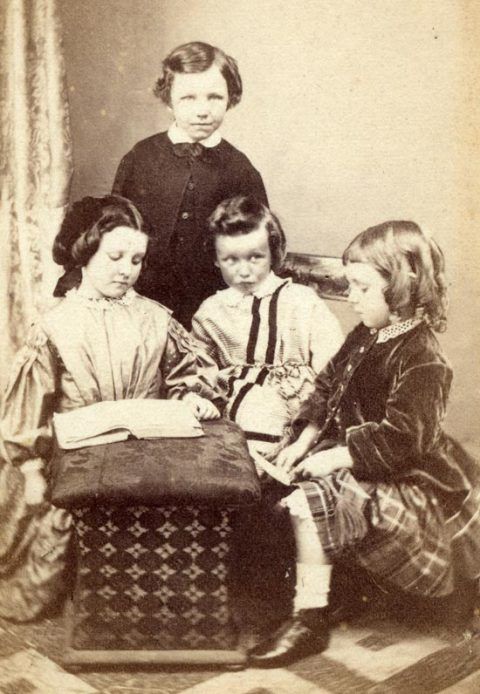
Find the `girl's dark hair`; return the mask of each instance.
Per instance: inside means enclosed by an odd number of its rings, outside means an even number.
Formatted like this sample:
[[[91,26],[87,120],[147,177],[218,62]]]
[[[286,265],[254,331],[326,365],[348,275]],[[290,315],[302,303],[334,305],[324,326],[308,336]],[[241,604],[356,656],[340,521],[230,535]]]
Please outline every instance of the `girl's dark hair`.
[[[215,239],[219,236],[235,236],[245,234],[255,230],[264,224],[267,231],[270,251],[272,258],[272,267],[274,271],[280,269],[286,254],[286,238],[279,220],[271,210],[252,196],[235,196],[220,203],[208,219],[209,236],[207,240],[207,247],[211,254],[215,256]]]
[[[85,197],[72,205],[65,217],[53,245],[53,258],[56,263],[63,266],[67,272],[75,267],[85,266],[98,249],[102,236],[117,227],[123,226],[147,233],[141,215],[135,206],[127,199],[117,195],[109,195],[102,197]]]
[[[442,332],[446,327],[447,293],[445,274],[444,256],[438,244],[432,238],[427,238],[418,225],[410,221],[389,221],[367,229],[355,237],[343,253],[343,263],[362,262],[371,264],[388,283],[384,293],[386,302],[392,311],[402,316],[421,316],[435,331]]]
[[[171,88],[176,73],[196,73],[203,72],[210,68],[213,64],[217,65],[227,84],[229,98],[227,107],[230,108],[239,103],[242,95],[242,82],[235,59],[227,55],[220,49],[209,44],[201,42],[190,42],[176,48],[162,61],[162,74],[157,81],[154,88],[154,94],[162,100],[167,106],[171,106]]]

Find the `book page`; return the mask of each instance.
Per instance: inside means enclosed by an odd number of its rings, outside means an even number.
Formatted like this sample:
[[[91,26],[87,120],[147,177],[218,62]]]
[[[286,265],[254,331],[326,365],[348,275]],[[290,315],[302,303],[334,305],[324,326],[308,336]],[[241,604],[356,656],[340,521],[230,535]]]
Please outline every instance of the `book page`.
[[[250,451],[250,454],[254,460],[256,465],[264,472],[277,481],[289,487],[291,483],[289,474],[285,471],[269,461],[257,452],[253,451]]]
[[[143,399],[129,399],[131,400],[103,401],[66,413],[54,413],[54,427],[58,442],[61,447],[67,449],[112,442],[126,439],[130,435],[140,438],[173,437],[194,437],[204,435],[201,425],[187,404],[177,400]]]

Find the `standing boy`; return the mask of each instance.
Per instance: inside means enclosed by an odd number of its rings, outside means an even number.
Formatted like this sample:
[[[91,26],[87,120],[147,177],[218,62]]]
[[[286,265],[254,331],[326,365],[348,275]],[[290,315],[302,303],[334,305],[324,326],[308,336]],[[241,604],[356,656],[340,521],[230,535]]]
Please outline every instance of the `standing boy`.
[[[176,48],[163,60],[163,72],[156,84],[155,93],[172,112],[174,120],[168,131],[156,134],[138,143],[123,157],[116,174],[113,191],[133,201],[152,230],[153,237],[146,266],[136,287],[143,294],[159,301],[173,310],[175,317],[189,329],[192,316],[205,298],[224,286],[220,273],[213,265],[205,247],[206,219],[221,201],[234,195],[251,195],[268,205],[262,178],[245,155],[221,137],[219,130],[227,110],[239,103],[242,92],[242,83],[235,60],[216,47],[200,42],[192,42]]]

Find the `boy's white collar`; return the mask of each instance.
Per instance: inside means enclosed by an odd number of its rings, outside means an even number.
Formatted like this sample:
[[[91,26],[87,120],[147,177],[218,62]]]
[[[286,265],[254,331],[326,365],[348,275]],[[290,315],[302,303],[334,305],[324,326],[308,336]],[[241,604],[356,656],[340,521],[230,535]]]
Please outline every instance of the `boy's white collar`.
[[[279,286],[285,283],[291,283],[291,278],[279,278],[272,270],[268,275],[252,294],[245,294],[233,287],[217,292],[223,299],[226,304],[230,306],[237,306],[241,301],[255,297],[260,299],[273,294]]]
[[[167,134],[170,140],[173,144],[186,143],[192,143],[193,141],[183,129],[178,126],[176,122],[173,122],[168,129]],[[222,138],[219,131],[217,130],[199,143],[208,148],[215,147],[220,143]]]

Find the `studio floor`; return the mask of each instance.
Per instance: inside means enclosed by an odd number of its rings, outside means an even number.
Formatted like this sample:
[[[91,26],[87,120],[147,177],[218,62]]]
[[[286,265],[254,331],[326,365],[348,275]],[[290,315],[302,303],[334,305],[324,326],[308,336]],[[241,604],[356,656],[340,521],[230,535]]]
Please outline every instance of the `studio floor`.
[[[285,669],[265,670],[247,667],[242,670],[230,670],[225,667],[203,668],[183,666],[174,668],[130,668],[125,666],[85,668],[71,673],[61,665],[64,633],[62,616],[49,617],[29,625],[19,625],[0,620],[0,694],[136,694],[142,692],[150,694],[326,694],[394,693],[399,694],[441,693],[446,694],[468,694],[480,691],[480,636],[465,625],[446,625],[438,613],[433,621],[412,609],[404,611],[393,610],[382,597],[369,596],[364,610],[354,618],[339,622],[333,629],[330,647],[322,654],[311,656]]]

